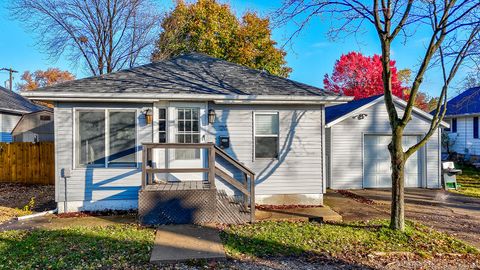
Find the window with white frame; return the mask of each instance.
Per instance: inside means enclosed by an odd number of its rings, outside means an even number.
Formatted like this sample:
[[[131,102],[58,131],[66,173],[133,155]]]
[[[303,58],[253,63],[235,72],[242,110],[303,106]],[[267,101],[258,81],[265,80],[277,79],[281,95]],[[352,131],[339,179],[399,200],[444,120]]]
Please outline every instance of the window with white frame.
[[[177,108],[177,124],[176,143],[200,143],[200,131],[199,127],[200,123],[200,115],[199,108]],[[175,158],[178,160],[191,160],[200,158],[200,149],[177,149],[175,152]]]
[[[254,113],[254,120],[255,128],[254,126],[255,152],[255,157],[260,159],[265,158],[274,159],[278,158],[279,146],[279,120],[278,113],[260,113]]]
[[[136,167],[136,112],[133,110],[82,110],[75,111],[75,134],[76,136],[75,145],[76,167]]]
[[[160,108],[159,111],[159,143],[166,143],[167,141],[167,112],[166,108]]]

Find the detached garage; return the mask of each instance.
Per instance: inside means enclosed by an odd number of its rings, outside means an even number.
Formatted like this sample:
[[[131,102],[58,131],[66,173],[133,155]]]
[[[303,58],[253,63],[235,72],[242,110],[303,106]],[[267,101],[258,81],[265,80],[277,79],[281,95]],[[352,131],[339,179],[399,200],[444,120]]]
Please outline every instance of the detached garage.
[[[390,135],[391,131],[383,95],[353,101],[348,103],[326,108],[326,136],[327,186],[333,189],[390,188],[391,184],[390,156],[387,148],[390,141]],[[409,158],[406,164],[405,175],[405,187],[441,188],[440,156],[441,152],[441,132],[440,127],[430,139],[425,146]],[[425,134],[430,126],[431,115],[415,107],[412,113],[412,119],[406,127],[403,140],[404,147],[409,147],[417,143]],[[395,97],[394,101],[401,116],[406,105],[403,100]],[[442,127],[449,126],[442,122]]]

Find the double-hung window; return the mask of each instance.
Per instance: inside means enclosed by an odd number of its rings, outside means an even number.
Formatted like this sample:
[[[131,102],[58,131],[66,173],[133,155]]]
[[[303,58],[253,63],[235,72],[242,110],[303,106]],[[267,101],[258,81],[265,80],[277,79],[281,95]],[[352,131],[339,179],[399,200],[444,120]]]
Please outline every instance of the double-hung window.
[[[82,109],[75,112],[75,137],[76,135],[75,145],[76,167],[136,167],[136,111],[132,110],[86,110]]]
[[[255,158],[261,159],[263,158],[274,159],[278,158],[279,138],[279,120],[278,113],[268,113],[264,112],[258,113],[254,113],[254,120],[255,128],[254,126],[255,154]]]

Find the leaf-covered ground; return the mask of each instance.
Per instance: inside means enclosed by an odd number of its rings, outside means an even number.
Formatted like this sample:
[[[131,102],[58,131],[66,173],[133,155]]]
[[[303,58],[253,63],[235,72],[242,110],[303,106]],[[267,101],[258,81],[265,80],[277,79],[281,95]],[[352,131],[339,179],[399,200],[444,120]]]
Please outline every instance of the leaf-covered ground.
[[[154,230],[142,228],[135,225],[117,225],[105,227],[78,227],[56,230],[8,231],[0,233],[0,269],[127,269],[148,264],[154,237]]]
[[[462,254],[477,254],[478,250],[445,234],[438,232],[420,224],[409,222],[404,233],[390,230],[385,220],[371,223],[357,222],[353,223],[331,224],[322,224],[311,222],[263,222],[250,225],[236,225],[227,227],[222,234],[226,250],[230,256],[251,256],[255,257],[276,256],[295,256],[303,253],[358,256],[362,257],[372,253],[385,252],[409,252],[423,256],[433,256],[437,254],[457,253]]]
[[[458,175],[457,176],[457,181],[461,186],[459,190],[453,192],[455,192],[469,196],[476,197],[480,198],[480,169],[478,169],[474,167],[468,166],[466,166],[461,168],[462,170],[462,174]]]

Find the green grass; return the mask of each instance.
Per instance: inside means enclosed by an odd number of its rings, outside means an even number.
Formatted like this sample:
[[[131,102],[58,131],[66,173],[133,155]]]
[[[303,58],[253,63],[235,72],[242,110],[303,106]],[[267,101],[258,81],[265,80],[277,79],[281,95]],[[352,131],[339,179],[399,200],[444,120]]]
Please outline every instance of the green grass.
[[[142,266],[148,263],[154,236],[154,230],[141,228],[134,225],[116,225],[107,227],[79,227],[57,230],[10,231],[0,232],[0,269],[123,269]]]
[[[456,191],[454,190],[452,191],[465,195],[480,198],[480,170],[472,166],[464,166],[459,168],[462,169],[462,174],[457,175],[457,183],[461,185],[460,189]]]
[[[251,225],[236,225],[227,227],[221,234],[227,253],[231,256],[235,257],[244,255],[257,257],[272,256],[289,256],[304,253],[322,253],[364,256],[374,252],[410,252],[425,256],[430,256],[440,253],[478,254],[475,248],[444,234],[417,223],[407,222],[407,227],[404,233],[391,230],[387,227],[387,221],[377,221],[370,223],[322,224],[311,222],[262,222]]]

